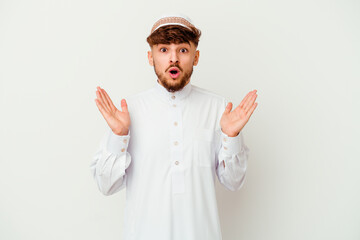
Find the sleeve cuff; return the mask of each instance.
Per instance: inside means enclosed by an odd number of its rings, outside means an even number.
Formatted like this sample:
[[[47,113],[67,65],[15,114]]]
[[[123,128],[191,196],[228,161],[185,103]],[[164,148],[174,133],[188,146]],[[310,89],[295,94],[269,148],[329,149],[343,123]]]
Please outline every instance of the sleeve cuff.
[[[242,140],[240,135],[242,134],[240,133],[234,137],[230,137],[221,130],[221,140],[223,152],[230,155],[237,154],[240,152],[241,152]]]
[[[107,140],[106,148],[109,152],[117,154],[122,154],[126,153],[129,142],[130,136],[130,129],[128,135],[122,135],[124,136],[116,135],[111,129]]]

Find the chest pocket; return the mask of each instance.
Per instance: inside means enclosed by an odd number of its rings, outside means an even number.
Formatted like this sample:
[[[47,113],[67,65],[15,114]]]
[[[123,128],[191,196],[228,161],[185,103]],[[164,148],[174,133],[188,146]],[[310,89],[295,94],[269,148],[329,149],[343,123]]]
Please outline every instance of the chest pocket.
[[[213,167],[215,164],[215,152],[214,131],[212,130],[203,128],[199,128],[194,131],[194,162],[196,166],[205,167]]]

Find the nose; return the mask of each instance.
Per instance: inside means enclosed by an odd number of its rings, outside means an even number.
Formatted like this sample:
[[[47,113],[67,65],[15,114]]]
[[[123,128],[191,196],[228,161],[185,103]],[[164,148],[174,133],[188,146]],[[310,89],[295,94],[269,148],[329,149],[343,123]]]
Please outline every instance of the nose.
[[[178,63],[179,61],[178,56],[176,51],[172,51],[170,55],[170,63],[175,64],[173,63]]]

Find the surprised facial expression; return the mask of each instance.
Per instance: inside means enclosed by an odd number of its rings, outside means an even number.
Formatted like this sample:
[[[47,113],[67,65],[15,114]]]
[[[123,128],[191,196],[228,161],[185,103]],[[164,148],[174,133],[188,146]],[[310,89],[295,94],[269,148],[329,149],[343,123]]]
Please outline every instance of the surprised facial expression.
[[[191,41],[190,43],[170,44],[160,44],[154,45],[148,53],[148,57],[150,65],[154,67],[155,72],[158,77],[159,83],[166,88],[169,92],[173,92],[181,90],[184,86],[190,82],[190,78],[192,74],[193,70],[193,66],[197,65],[199,57],[199,52]]]

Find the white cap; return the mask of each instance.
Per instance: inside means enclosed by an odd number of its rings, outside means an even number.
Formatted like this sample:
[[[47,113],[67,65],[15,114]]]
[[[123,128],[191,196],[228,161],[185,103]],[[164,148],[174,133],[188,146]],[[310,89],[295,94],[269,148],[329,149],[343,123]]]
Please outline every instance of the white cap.
[[[194,27],[190,18],[184,15],[180,14],[166,14],[168,15],[164,15],[157,20],[154,24],[151,30],[151,34],[152,33],[159,28],[168,25],[179,25],[187,28],[191,30],[192,30],[191,27]]]

